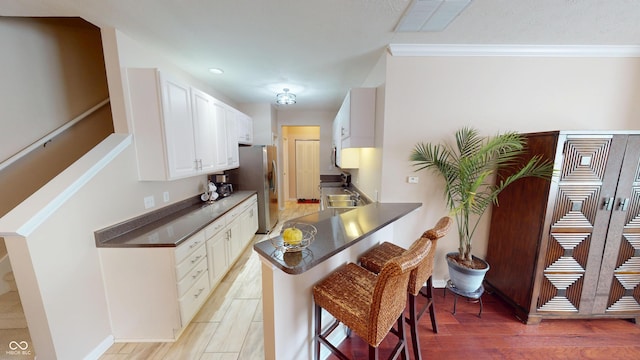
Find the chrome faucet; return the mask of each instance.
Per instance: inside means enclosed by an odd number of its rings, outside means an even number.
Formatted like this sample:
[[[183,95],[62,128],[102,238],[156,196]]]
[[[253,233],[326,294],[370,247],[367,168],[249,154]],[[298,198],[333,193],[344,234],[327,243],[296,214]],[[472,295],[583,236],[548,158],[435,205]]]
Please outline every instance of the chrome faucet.
[[[357,201],[360,199],[360,195],[359,193],[345,188],[344,191],[345,192],[349,194],[352,198],[352,200]]]

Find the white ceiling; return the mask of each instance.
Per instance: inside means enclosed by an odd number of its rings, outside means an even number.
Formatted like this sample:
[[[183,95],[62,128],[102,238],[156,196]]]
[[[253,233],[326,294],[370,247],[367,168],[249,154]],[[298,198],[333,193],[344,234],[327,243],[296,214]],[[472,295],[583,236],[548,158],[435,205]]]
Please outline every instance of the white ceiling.
[[[297,109],[337,109],[348,88],[360,86],[389,43],[439,44],[598,45],[640,45],[640,0],[475,0],[444,31],[436,33],[395,33],[394,29],[411,0],[1,0],[0,16],[79,16],[96,25],[115,27],[132,38],[162,50],[183,68],[237,102],[274,102],[276,93],[287,87],[298,96]],[[207,72],[210,67],[223,68],[226,74],[215,76]]]

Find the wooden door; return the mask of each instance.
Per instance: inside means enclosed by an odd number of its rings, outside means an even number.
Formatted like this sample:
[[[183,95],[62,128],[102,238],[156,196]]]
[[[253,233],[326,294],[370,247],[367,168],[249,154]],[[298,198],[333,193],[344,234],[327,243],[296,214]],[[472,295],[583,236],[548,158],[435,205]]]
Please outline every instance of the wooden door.
[[[319,173],[319,162],[320,158],[319,153],[319,140],[296,140],[296,197],[299,199],[314,199],[319,200],[320,196],[319,189],[320,174]]]

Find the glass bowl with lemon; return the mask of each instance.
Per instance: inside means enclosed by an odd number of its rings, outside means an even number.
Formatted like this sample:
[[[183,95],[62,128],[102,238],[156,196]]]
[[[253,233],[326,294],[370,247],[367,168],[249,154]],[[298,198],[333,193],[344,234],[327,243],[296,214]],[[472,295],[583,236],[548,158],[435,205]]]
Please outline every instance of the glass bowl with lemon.
[[[284,252],[298,252],[308,247],[315,238],[317,231],[314,225],[303,223],[285,223],[280,234],[272,238],[271,239],[272,244],[278,249]]]

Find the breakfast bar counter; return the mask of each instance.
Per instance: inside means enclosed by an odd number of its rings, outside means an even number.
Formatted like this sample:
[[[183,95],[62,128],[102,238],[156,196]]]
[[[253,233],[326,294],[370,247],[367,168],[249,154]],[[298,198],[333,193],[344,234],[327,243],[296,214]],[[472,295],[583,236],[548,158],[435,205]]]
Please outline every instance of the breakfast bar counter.
[[[312,286],[340,266],[348,262],[356,262],[359,256],[374,245],[386,241],[394,242],[394,224],[421,207],[421,203],[373,203],[365,206],[348,209],[328,209],[289,221],[314,225],[318,231],[314,240],[303,251],[293,252],[283,252],[275,247],[271,239],[257,243],[253,246],[262,263],[262,274],[264,345],[265,359],[313,359],[313,311]],[[340,331],[334,331],[336,338],[331,341],[337,344],[345,335]],[[331,322],[331,316],[323,316],[323,326]],[[321,359],[328,354],[322,352]]]
[[[310,224],[316,227],[317,233],[313,242],[306,248],[298,252],[288,252],[284,253],[276,248],[270,240],[263,241],[255,244],[253,249],[263,258],[268,260],[277,268],[289,274],[301,274],[345,249],[420,207],[420,203],[374,203],[366,206],[349,209],[328,209],[299,218],[289,222]]]

